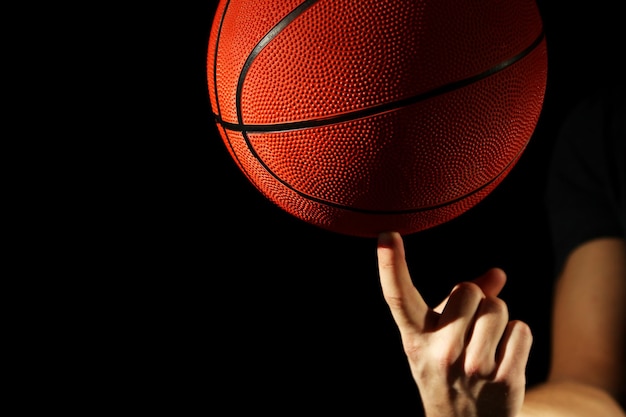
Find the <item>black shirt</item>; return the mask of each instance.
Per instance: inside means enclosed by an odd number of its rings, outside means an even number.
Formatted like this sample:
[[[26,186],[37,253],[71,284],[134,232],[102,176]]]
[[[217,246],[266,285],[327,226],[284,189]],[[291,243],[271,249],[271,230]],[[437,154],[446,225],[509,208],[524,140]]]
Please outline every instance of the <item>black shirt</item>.
[[[552,235],[556,270],[560,271],[569,253],[579,245],[594,238],[605,237],[624,237],[626,228],[626,91],[624,84],[608,89],[604,89],[587,98],[577,105],[566,119],[556,140],[548,179],[546,200]]]

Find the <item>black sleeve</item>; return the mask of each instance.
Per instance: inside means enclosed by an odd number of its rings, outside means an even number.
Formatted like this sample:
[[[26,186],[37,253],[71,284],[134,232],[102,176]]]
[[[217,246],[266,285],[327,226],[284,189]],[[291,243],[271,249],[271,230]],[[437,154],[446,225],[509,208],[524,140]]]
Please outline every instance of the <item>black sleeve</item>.
[[[554,252],[555,269],[559,273],[569,253],[578,246],[591,239],[602,237],[624,237],[624,220],[626,209],[624,203],[625,193],[624,168],[626,133],[626,113],[624,105],[624,88],[620,87],[599,92],[576,106],[561,128],[554,147],[546,191],[546,199]]]

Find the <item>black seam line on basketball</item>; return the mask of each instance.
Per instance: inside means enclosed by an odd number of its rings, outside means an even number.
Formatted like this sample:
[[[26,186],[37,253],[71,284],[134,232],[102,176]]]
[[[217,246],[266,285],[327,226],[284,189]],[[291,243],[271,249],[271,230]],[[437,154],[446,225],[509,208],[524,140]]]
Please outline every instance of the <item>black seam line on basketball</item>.
[[[475,76],[442,86],[424,93],[393,102],[335,116],[304,121],[270,124],[249,124],[233,123],[222,120],[220,115],[214,115],[217,123],[230,130],[244,132],[278,132],[305,129],[325,126],[355,120],[409,106],[436,96],[459,89],[495,74],[505,69],[526,56],[539,46],[546,36],[542,31],[536,40],[527,48],[517,55]],[[237,101],[238,119],[242,120],[240,101],[241,97],[240,84],[237,94]]]
[[[242,93],[244,81],[253,62],[265,47],[286,27],[310,7],[320,0],[306,0],[280,20],[256,45],[251,52],[243,66],[239,76],[235,99],[236,111],[238,120],[243,120],[242,111]],[[252,145],[247,132],[243,129],[241,133],[248,149],[253,157],[262,165],[264,169],[278,181],[286,187],[293,190],[293,187],[270,169],[260,157]],[[250,174],[244,169],[245,175],[253,182]],[[233,148],[229,137],[229,147]],[[242,168],[246,165],[238,163]],[[232,153],[236,155],[234,148]],[[305,198],[311,198],[306,195]]]
[[[215,100],[218,114],[221,114],[221,109],[219,103],[217,73],[217,64],[218,50],[222,29],[231,0],[228,0],[224,8],[217,33],[217,37],[215,47],[215,52],[213,65],[214,77],[214,88]],[[237,165],[241,168],[242,173],[246,176],[249,181],[253,183],[252,178],[245,169],[243,169],[244,166],[239,159],[232,143],[229,132],[222,127],[222,134],[223,134],[231,153],[236,161]]]
[[[217,32],[215,43],[215,47],[213,59],[213,78],[214,94],[217,114],[221,116],[221,110],[219,100],[218,90],[217,73],[217,65],[218,51],[221,38],[221,32],[230,3],[230,0],[228,0],[221,15],[219,25]]]
[[[261,52],[279,33],[311,6],[320,0],[306,0],[294,9],[283,18],[265,35],[261,39],[253,49],[245,62],[239,75],[238,83],[236,93],[236,107],[237,117],[239,121],[243,121],[242,112],[242,104],[241,106],[243,85],[248,72],[253,62]]]

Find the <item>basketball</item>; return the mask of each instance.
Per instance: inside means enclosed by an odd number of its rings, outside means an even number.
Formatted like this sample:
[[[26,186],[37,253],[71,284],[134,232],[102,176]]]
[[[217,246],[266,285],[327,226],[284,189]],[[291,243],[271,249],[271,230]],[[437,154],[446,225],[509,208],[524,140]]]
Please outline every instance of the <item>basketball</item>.
[[[229,155],[248,180],[272,203],[304,222],[340,234],[372,238],[384,231],[397,231],[404,235],[418,232],[452,220],[478,204],[500,184],[521,157],[535,130],[543,106],[547,77],[547,49],[541,16],[534,0],[265,0],[259,3],[246,0],[221,0],[216,9],[208,39],[207,62],[208,92],[213,118]]]

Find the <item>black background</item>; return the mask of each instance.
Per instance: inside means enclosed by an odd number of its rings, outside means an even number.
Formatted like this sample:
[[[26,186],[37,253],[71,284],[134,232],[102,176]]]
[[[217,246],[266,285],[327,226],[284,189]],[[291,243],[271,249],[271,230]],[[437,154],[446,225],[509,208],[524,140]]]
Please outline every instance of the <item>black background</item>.
[[[242,410],[299,415],[305,412],[343,411],[351,413],[385,411],[385,415],[401,412],[422,413],[418,393],[409,374],[396,329],[381,295],[376,268],[375,240],[333,234],[299,221],[268,202],[241,174],[229,156],[213,124],[206,81],[206,50],[215,1],[173,7],[156,24],[159,37],[146,33],[155,52],[147,54],[149,72],[157,74],[150,95],[156,108],[141,131],[156,153],[145,156],[152,167],[145,180],[156,196],[138,217],[143,224],[143,237],[155,248],[146,261],[169,278],[158,282],[161,306],[172,333],[163,338],[176,347],[164,355],[180,383],[188,387],[187,401],[198,401],[210,408],[226,407],[228,416]],[[545,377],[548,365],[550,301],[554,279],[548,228],[543,199],[546,172],[558,124],[577,98],[619,73],[617,42],[619,12],[607,1],[568,3],[567,9],[546,0],[539,1],[548,42],[549,78],[543,112],[534,135],[517,166],[490,196],[458,218],[432,229],[405,237],[408,261],[415,284],[429,303],[437,304],[457,282],[472,279],[494,265],[506,270],[509,280],[501,296],[509,304],[511,318],[525,320],[533,329],[535,342],[528,367],[528,380],[531,385]]]

